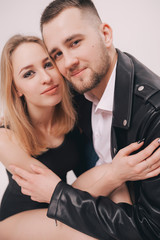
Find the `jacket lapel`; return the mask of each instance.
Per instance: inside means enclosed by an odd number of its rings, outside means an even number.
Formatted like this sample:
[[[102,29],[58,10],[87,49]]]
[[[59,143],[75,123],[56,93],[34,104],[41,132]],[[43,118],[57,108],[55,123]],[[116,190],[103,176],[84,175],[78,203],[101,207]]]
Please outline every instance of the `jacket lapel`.
[[[118,150],[122,147],[125,141],[126,143],[125,138],[126,134],[124,134],[125,130],[129,129],[130,125],[132,108],[133,93],[134,83],[134,66],[131,59],[124,53],[120,52],[122,51],[117,50],[118,54],[118,59],[116,73],[116,78],[114,94],[113,115],[112,121],[111,138],[111,149],[112,157],[114,157]]]

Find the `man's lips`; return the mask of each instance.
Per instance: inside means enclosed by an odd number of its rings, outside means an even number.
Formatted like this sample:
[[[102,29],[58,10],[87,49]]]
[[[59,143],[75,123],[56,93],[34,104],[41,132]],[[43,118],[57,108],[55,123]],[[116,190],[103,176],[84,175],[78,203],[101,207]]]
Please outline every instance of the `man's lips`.
[[[76,76],[77,76],[87,68],[81,68],[83,69],[76,70],[71,72],[71,77]]]
[[[54,85],[44,90],[41,94],[41,95],[47,93],[45,94],[56,91],[59,85]]]

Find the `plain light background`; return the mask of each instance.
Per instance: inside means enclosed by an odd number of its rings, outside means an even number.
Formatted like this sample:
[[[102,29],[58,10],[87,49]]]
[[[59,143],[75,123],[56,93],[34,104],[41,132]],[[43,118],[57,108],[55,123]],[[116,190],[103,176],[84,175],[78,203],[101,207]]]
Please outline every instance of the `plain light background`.
[[[112,27],[115,47],[132,54],[157,74],[160,75],[160,26],[160,0],[93,0],[102,19],[102,21],[108,23]],[[5,43],[12,35],[21,33],[21,34],[41,36],[40,31],[39,22],[41,14],[46,6],[52,1],[50,0],[0,0],[0,54]],[[4,167],[0,163],[0,201],[8,181]],[[73,176],[70,174],[69,181],[73,181]],[[56,34],[52,37],[56,37]]]

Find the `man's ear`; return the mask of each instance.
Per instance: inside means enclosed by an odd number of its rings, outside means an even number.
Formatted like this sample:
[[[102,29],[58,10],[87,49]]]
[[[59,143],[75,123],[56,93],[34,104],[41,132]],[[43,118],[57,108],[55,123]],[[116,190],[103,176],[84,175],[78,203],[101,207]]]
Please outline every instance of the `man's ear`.
[[[100,30],[104,39],[106,46],[106,47],[110,47],[113,43],[113,41],[112,28],[107,24],[106,23],[102,23],[100,26]]]

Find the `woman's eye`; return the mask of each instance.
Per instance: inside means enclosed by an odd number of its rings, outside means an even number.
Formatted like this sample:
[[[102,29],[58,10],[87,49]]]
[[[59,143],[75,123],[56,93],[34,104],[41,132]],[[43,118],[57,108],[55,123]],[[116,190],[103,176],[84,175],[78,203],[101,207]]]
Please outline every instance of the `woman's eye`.
[[[27,78],[33,75],[35,72],[30,70],[31,71],[26,72],[23,76],[25,78]]]
[[[54,65],[50,62],[47,62],[44,67],[45,68],[52,68],[53,66]]]
[[[57,52],[53,57],[54,60],[56,60],[60,58],[62,54],[62,52]]]

